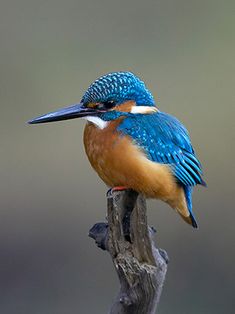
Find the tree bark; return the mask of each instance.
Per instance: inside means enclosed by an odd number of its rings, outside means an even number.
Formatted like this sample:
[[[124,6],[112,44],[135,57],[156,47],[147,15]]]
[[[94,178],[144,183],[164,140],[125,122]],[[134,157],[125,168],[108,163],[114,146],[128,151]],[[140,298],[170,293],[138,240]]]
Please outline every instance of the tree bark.
[[[110,191],[107,196],[108,208],[108,213],[107,217],[108,223],[98,223],[93,226],[89,232],[89,236],[95,239],[97,246],[108,251],[110,254],[120,281],[120,290],[118,295],[110,310],[109,314],[152,314],[156,313],[162,290],[167,270],[168,257],[166,252],[155,247],[153,239],[154,229],[149,227],[147,223],[146,206],[145,198],[132,190],[127,190],[123,191]]]

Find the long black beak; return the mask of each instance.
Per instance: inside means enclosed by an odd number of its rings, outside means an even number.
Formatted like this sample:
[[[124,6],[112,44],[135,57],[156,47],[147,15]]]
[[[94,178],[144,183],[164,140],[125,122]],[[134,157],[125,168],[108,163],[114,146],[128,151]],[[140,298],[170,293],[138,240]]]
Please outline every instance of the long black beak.
[[[30,124],[34,124],[52,122],[64,120],[71,119],[88,116],[89,115],[95,116],[99,114],[101,112],[99,111],[91,108],[87,108],[85,107],[81,104],[77,104],[52,112],[46,114],[35,118],[27,122]]]

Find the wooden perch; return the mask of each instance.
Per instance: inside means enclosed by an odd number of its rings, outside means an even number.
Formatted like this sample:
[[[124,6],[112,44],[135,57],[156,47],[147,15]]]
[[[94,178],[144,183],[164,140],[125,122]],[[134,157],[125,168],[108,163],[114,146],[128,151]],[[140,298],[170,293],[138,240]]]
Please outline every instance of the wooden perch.
[[[125,190],[127,191],[109,192],[107,196],[108,204],[108,213],[107,217],[108,223],[98,223],[93,226],[89,232],[89,236],[95,239],[97,245],[110,253],[112,259],[119,278],[121,287],[118,295],[110,311],[110,314],[155,314],[159,302],[167,270],[168,257],[166,252],[155,247],[153,237],[154,229],[147,226],[146,203],[145,198],[132,190]]]

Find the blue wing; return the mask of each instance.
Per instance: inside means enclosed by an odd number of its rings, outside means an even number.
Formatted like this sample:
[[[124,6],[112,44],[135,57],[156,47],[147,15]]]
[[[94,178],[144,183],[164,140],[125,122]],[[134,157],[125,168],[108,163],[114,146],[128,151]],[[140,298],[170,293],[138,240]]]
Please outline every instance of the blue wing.
[[[193,186],[197,184],[205,185],[205,182],[201,179],[202,172],[201,165],[195,154],[190,141],[189,135],[185,127],[174,117],[168,114],[162,112],[158,112],[153,114],[129,114],[119,126],[118,131],[131,137],[137,144],[143,148],[150,160],[160,163],[169,165],[178,182],[184,186]]]

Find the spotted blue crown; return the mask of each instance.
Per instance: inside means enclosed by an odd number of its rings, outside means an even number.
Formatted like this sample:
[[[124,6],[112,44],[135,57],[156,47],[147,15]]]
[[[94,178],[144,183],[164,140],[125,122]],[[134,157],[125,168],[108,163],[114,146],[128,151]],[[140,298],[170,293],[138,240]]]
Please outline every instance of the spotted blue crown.
[[[155,104],[154,99],[150,91],[146,88],[145,83],[132,73],[130,72],[114,72],[103,76],[98,79],[92,83],[84,95],[81,102],[85,104],[91,102],[101,102],[114,101],[118,104],[130,100],[134,100],[137,105],[143,105],[154,106]]]

